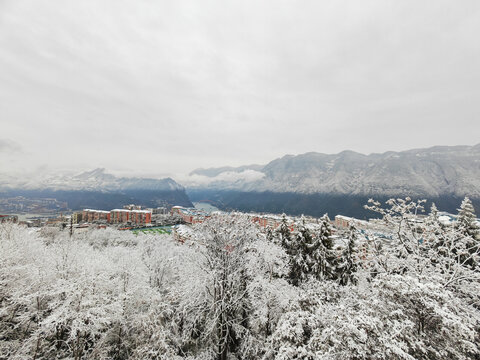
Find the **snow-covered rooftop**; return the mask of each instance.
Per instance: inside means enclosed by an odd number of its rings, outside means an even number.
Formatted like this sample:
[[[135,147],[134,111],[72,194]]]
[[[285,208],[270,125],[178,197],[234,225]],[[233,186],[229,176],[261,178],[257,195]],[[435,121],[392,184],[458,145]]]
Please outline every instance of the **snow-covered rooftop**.
[[[110,211],[99,210],[91,209],[85,209],[82,211],[91,212],[106,213],[110,213]]]

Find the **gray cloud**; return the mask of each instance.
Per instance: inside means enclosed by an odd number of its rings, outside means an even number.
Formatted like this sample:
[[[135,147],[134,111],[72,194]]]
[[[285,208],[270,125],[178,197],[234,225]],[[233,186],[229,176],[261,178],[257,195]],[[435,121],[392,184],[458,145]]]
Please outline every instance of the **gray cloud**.
[[[347,149],[368,153],[430,146],[478,143],[480,104],[480,44],[477,37],[480,32],[480,3],[475,0],[455,2],[441,0],[417,1],[287,1],[152,1],[148,0],[64,1],[0,0],[0,112],[2,116],[2,135],[21,143],[29,155],[21,160],[28,167],[46,163],[51,167],[130,169],[136,173],[185,173],[199,167],[264,163],[283,154],[316,151],[332,153]]]
[[[203,186],[218,183],[233,183],[237,182],[246,183],[254,182],[261,179],[266,176],[264,173],[256,170],[247,169],[242,171],[224,171],[217,175],[212,177],[196,174],[191,174],[188,176],[182,177],[178,180],[180,180],[187,186]]]
[[[0,153],[16,153],[21,152],[21,146],[15,142],[7,139],[0,139]]]

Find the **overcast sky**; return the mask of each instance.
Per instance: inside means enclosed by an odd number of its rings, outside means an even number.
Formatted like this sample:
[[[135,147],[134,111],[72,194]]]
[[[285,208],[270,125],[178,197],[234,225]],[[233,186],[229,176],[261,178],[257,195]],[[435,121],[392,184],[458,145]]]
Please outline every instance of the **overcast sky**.
[[[0,170],[4,172],[38,169],[60,169],[81,170],[105,167],[113,171],[135,174],[180,174],[202,167],[264,163],[286,154],[297,154],[311,151],[334,153],[347,149],[365,153],[403,150],[436,145],[472,145],[480,142],[480,1],[333,0],[329,1],[256,1],[58,0],[0,0]]]

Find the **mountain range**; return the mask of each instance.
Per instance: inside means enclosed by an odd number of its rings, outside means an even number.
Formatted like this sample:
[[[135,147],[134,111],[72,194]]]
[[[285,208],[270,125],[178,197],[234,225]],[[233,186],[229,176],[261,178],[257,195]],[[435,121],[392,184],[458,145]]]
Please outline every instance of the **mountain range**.
[[[158,179],[135,177],[116,177],[115,175],[107,173],[104,168],[98,168],[93,170],[80,173],[81,174],[49,176],[43,178],[25,179],[20,178],[15,181],[4,181],[3,186],[0,181],[0,188],[46,189],[57,190],[84,190],[107,191],[138,190],[153,190],[170,191],[185,190],[182,186],[170,178]]]
[[[72,175],[61,175],[25,180],[21,178],[14,179],[5,177],[0,183],[0,196],[5,197],[23,196],[29,198],[55,198],[60,201],[67,202],[69,208],[75,210],[85,208],[94,208],[106,210],[132,203],[150,207],[173,205],[193,206],[185,192],[185,188],[170,178],[157,179],[134,177],[120,177],[107,173],[105,169],[99,168],[94,170]]]
[[[370,197],[380,200],[396,197],[426,198],[436,202],[441,210],[455,212],[463,196],[470,196],[476,207],[480,207],[480,144],[473,146],[439,146],[422,149],[366,155],[351,151],[344,151],[337,154],[325,154],[313,152],[297,155],[288,155],[274,160],[265,165],[252,165],[199,169],[192,171],[183,183],[186,188],[170,178],[159,179],[136,177],[117,177],[100,168],[78,174],[47,176],[41,178],[15,177],[0,174],[0,196],[54,197],[61,201],[66,201],[71,209],[90,207],[105,209],[131,203],[138,203],[146,206],[175,205],[192,206],[191,201],[208,201],[223,209],[280,213],[320,215],[327,212],[333,215],[338,213],[362,218],[370,215],[362,207]]]
[[[390,152],[366,155],[347,150],[337,154],[325,154],[312,152],[299,155],[287,155],[264,165],[252,165],[235,168],[229,167],[193,170],[190,174],[195,180],[187,184],[187,188],[196,189],[203,188],[225,190],[290,192],[308,194],[319,193],[365,195],[387,195],[408,194],[412,196],[438,196],[446,194],[450,195],[480,197],[480,144],[473,146],[439,146],[426,149],[418,149],[400,152]],[[209,178],[200,182],[197,177]]]
[[[288,155],[272,161],[265,165],[253,165],[234,168],[228,167],[195,170],[190,173],[190,181],[185,183],[190,198],[194,201],[205,199],[216,202],[219,206],[247,210],[302,213],[317,215],[327,211],[365,217],[366,213],[363,209],[363,205],[369,197],[384,199],[391,197],[408,196],[415,198],[426,198],[441,203],[446,211],[455,211],[464,196],[470,196],[479,206],[480,192],[480,144],[473,146],[438,146],[425,149],[416,149],[405,151],[366,155],[348,150],[337,154],[325,154],[312,152],[299,155]]]

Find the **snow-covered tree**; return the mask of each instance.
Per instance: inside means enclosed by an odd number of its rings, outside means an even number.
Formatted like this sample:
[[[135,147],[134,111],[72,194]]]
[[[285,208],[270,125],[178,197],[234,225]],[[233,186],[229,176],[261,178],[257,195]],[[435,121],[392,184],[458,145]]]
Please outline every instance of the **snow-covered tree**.
[[[309,342],[317,321],[313,313],[306,311],[297,310],[285,313],[279,321],[279,325],[271,338],[271,345],[265,356],[265,360],[313,360],[317,358],[309,346]]]
[[[423,241],[421,233],[418,228],[418,215],[424,211],[424,204],[426,200],[413,201],[409,196],[404,199],[389,199],[386,203],[388,207],[383,208],[380,203],[370,198],[365,208],[383,215],[383,219],[387,227],[393,228],[395,239],[402,246],[398,248],[400,255],[405,256],[409,254],[418,254],[421,245]]]
[[[278,238],[279,238],[278,242],[286,249],[288,245],[291,240],[292,235],[291,232],[292,232],[285,214],[282,214],[282,218],[281,222],[279,226],[276,230],[275,233]]]
[[[457,223],[457,227],[462,230],[465,234],[470,236],[474,239],[480,241],[480,228],[478,224],[476,219],[475,210],[471,201],[468,197],[465,197],[461,204],[458,214]]]
[[[342,254],[338,265],[337,266],[337,272],[340,285],[346,285],[349,283],[356,284],[358,280],[357,277],[358,262],[357,235],[357,229],[353,226],[349,227],[348,235],[346,240],[347,242],[345,247],[342,251]]]
[[[306,347],[311,352],[315,354],[315,359],[371,359],[373,353],[376,359],[475,359],[479,356],[480,347],[477,342],[478,336],[477,327],[480,319],[478,311],[474,311],[470,304],[459,298],[439,284],[426,278],[420,279],[408,275],[388,274],[381,274],[365,287],[348,286],[339,286],[332,282],[319,283],[315,290],[320,303],[312,310],[317,321]]]
[[[298,230],[290,237],[282,236],[282,243],[286,250],[286,252],[289,256],[289,271],[288,276],[289,280],[293,285],[297,285],[302,282],[307,280],[309,274],[311,273],[309,253],[309,246],[312,242],[312,236],[309,230],[305,226],[303,219],[301,223],[298,226]]]
[[[334,279],[336,276],[336,270],[335,266],[336,260],[336,256],[333,250],[333,243],[331,233],[329,218],[325,215],[321,220],[321,224],[317,230],[310,230],[303,217],[297,225],[297,229],[292,235],[282,236],[282,244],[290,258],[289,265],[289,280],[293,285],[297,285],[308,280],[312,276],[317,279]]]
[[[326,213],[320,220],[320,227],[316,234],[316,241],[312,250],[313,266],[313,271],[317,279],[325,279],[329,280],[337,278],[337,255],[333,248],[333,242],[331,224],[330,219]]]
[[[218,216],[192,228],[190,239],[180,245],[172,236],[136,235],[128,231],[94,230],[69,236],[68,229],[51,232],[42,232],[10,224],[0,224],[0,359],[159,359],[166,360],[265,359],[371,359],[373,354],[378,359],[480,359],[480,273],[459,256],[461,250],[466,250],[465,239],[473,239],[456,226],[443,226],[431,216],[420,219],[414,215],[407,203],[365,234],[350,230],[343,252],[334,252],[329,222],[326,217],[318,224],[299,223],[295,232],[288,231],[290,244],[300,238],[306,277],[295,286],[288,282],[291,256],[279,242],[267,240],[265,232],[248,218],[239,214]],[[354,256],[356,242],[364,248],[360,260]],[[408,242],[412,253],[406,252],[404,242]],[[326,281],[331,275],[339,281]],[[353,273],[359,281],[352,281]]]
[[[423,211],[424,199],[416,202],[407,197],[406,199],[390,199],[387,203],[388,207],[384,210],[378,202],[369,199],[369,204],[366,208],[384,215],[383,219],[386,232],[390,230],[393,241],[388,247],[391,254],[390,261],[383,261],[383,271],[390,273],[402,274],[412,272],[420,275],[426,272],[444,274],[443,282],[445,286],[455,284],[469,277],[478,278],[478,274],[471,273],[467,270],[475,268],[479,257],[478,247],[472,245],[473,238],[457,227],[442,226],[439,221],[434,221],[434,217],[430,215],[425,219],[420,219],[417,214]]]
[[[246,217],[241,216],[233,218],[218,216],[210,219],[196,228],[197,236],[198,267],[202,274],[201,281],[203,286],[197,288],[198,293],[191,293],[192,298],[187,300],[184,307],[183,327],[193,336],[193,340],[198,339],[201,348],[205,348],[219,360],[225,360],[230,353],[237,351],[248,337],[247,321],[250,310],[247,293],[247,288],[249,280],[247,276],[247,257],[251,244],[258,235],[258,228]]]
[[[473,268],[479,267],[480,261],[480,227],[477,221],[474,208],[471,200],[467,197],[465,197],[461,204],[458,214],[456,225],[458,229],[464,236],[463,240],[464,250],[461,254],[461,260],[465,262],[465,264]]]

